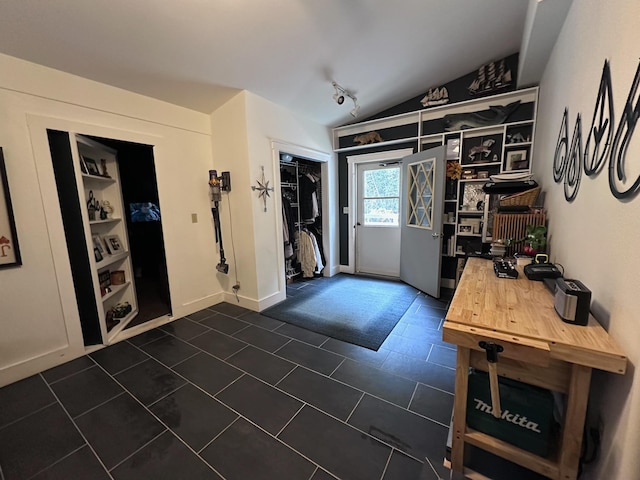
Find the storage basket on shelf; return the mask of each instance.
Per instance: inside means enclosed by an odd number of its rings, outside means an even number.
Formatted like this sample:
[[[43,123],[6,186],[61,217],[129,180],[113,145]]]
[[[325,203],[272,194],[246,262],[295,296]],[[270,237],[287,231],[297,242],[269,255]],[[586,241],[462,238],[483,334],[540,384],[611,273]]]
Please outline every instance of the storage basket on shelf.
[[[536,201],[541,190],[541,187],[536,187],[531,189],[511,195],[505,196],[500,199],[500,207],[513,206],[524,206],[531,207]]]

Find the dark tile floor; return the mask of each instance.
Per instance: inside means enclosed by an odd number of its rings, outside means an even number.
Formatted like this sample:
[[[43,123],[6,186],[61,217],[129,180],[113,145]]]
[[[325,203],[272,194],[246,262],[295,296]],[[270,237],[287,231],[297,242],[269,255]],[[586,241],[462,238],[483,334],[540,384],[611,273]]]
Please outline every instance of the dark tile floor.
[[[441,328],[447,304],[420,294],[379,350],[372,351],[274,320],[230,303],[220,304],[24,380],[0,389],[0,476],[1,480],[88,479],[363,480],[432,480],[449,477],[442,465],[453,402],[455,352],[452,346],[441,341]],[[290,294],[317,287],[325,278],[291,285]]]

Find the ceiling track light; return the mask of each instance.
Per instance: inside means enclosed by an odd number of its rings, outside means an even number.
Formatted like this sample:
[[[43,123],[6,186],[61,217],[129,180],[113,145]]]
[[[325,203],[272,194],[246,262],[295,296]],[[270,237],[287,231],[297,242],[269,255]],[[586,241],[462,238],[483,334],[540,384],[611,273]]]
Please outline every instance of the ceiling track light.
[[[357,117],[359,114],[360,107],[357,103],[357,97],[341,86],[334,81],[331,83],[335,90],[335,93],[332,98],[338,105],[342,105],[344,102],[346,97],[350,98],[354,104],[354,108],[349,112],[353,117]]]

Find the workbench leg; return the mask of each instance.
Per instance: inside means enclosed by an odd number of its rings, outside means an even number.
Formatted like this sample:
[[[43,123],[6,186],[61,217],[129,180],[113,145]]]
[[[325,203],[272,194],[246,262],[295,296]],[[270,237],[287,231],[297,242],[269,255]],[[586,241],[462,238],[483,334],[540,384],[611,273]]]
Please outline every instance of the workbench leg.
[[[573,364],[572,367],[570,383],[567,397],[567,401],[559,462],[560,480],[573,480],[577,479],[579,461],[581,452],[584,425],[587,407],[592,369],[581,365]]]
[[[457,351],[456,373],[455,386],[452,441],[451,458],[451,466],[453,471],[462,473],[464,468],[464,436],[466,432],[466,412],[468,389],[468,384],[470,349],[458,346]]]

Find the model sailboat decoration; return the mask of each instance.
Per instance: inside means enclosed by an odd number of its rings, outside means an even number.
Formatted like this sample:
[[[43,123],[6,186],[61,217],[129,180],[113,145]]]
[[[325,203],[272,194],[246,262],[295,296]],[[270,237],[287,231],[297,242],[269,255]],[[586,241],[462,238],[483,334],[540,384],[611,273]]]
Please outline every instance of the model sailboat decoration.
[[[497,62],[491,62],[481,66],[478,70],[477,75],[468,88],[469,93],[473,95],[479,93],[488,92],[509,86],[512,81],[512,75],[510,70],[505,68],[505,62],[504,59]]]
[[[430,88],[425,96],[421,101],[421,104],[426,107],[441,105],[449,103],[449,95],[445,86],[440,88]]]

